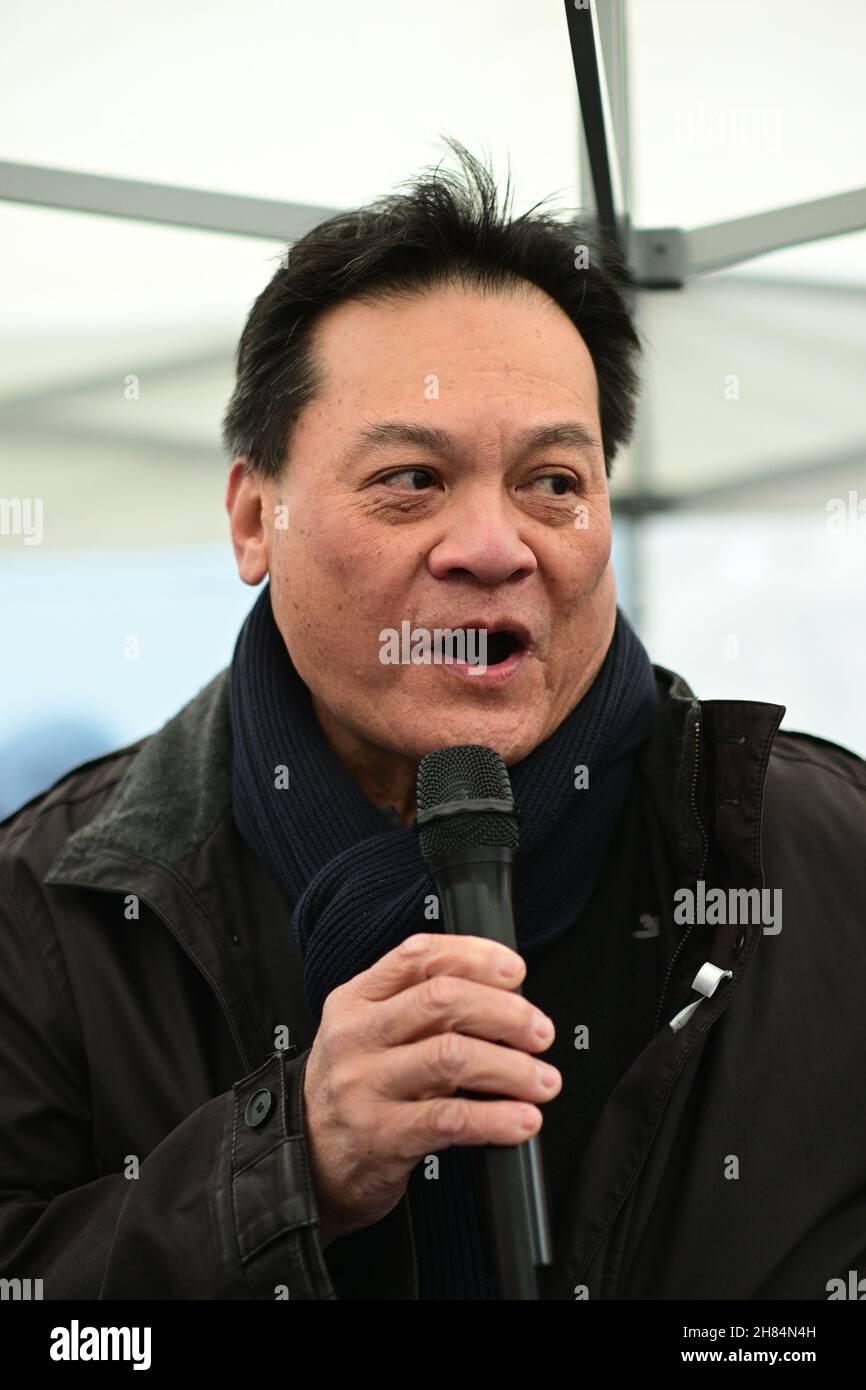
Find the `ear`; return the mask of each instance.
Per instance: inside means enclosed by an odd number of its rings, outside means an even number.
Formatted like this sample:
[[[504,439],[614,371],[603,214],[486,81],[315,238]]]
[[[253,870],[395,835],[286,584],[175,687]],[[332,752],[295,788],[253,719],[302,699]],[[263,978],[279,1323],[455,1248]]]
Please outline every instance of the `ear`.
[[[266,481],[259,474],[246,472],[246,458],[237,458],[230,471],[226,496],[226,507],[229,514],[232,540],[239,574],[244,583],[258,585],[268,572],[268,557],[267,538],[264,518],[268,504]]]

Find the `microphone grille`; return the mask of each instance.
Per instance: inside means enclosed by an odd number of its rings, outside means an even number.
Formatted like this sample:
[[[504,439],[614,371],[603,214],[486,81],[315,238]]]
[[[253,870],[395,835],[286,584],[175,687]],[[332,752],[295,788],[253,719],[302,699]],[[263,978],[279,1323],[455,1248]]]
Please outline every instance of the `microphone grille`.
[[[500,754],[493,748],[483,745],[454,745],[431,752],[420,762],[417,778],[417,804],[419,814],[454,803],[486,799],[514,803],[508,771]],[[441,816],[418,828],[422,855],[426,858],[455,848],[476,847],[517,848],[519,841],[517,814],[492,809],[467,811]]]

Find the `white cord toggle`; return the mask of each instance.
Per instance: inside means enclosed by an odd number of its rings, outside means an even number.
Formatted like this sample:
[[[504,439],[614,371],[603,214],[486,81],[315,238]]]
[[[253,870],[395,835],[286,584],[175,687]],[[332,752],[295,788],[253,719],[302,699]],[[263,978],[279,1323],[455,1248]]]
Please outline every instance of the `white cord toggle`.
[[[685,1007],[671,1020],[669,1025],[674,1032],[678,1031],[685,1025],[704,998],[712,996],[721,980],[725,978],[732,978],[733,972],[729,970],[723,970],[710,962],[705,962],[700,968],[693,981],[692,988],[698,991],[702,997]]]

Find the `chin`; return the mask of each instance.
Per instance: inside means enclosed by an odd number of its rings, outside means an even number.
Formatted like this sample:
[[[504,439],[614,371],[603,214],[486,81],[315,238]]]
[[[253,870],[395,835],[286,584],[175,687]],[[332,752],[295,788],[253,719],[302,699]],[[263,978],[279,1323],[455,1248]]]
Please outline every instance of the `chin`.
[[[521,722],[519,730],[515,730],[513,712],[507,715],[503,712],[502,719],[487,717],[464,720],[456,728],[454,719],[444,720],[438,728],[433,719],[425,720],[423,727],[407,730],[405,738],[400,740],[395,750],[418,761],[429,753],[443,747],[466,743],[495,748],[508,766],[519,762],[529,754],[544,737],[541,727],[535,728],[536,721]]]

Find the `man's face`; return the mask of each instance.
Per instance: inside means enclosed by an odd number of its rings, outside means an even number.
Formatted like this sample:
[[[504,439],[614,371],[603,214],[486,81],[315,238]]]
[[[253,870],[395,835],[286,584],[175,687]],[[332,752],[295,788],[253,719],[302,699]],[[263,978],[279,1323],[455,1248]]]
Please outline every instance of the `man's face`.
[[[592,683],[612,637],[616,605],[608,490],[600,439],[596,377],[589,351],[569,319],[542,292],[488,294],[448,287],[403,302],[345,303],[326,312],[316,327],[314,349],[325,376],[324,392],[300,412],[282,479],[262,485],[262,557],[269,573],[275,617],[297,671],[312,692],[319,720],[337,743],[415,763],[430,751],[456,742],[492,745],[509,765],[522,759],[551,734]],[[406,621],[410,631],[469,628],[516,630],[521,646],[496,665],[501,639],[488,638],[486,671],[444,663],[386,664],[380,658],[386,628],[401,634]],[[572,425],[596,442],[582,445],[577,437],[539,446],[529,435],[553,425]]]

